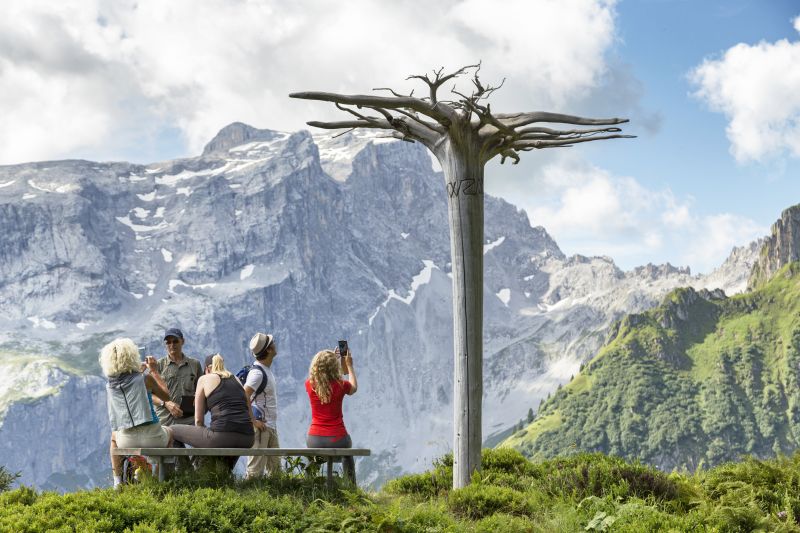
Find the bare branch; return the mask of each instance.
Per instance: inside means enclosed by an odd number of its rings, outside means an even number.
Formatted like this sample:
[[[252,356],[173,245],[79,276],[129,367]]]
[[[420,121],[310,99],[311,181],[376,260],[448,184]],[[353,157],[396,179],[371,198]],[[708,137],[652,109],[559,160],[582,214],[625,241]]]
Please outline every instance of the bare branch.
[[[599,119],[594,119],[576,116],[546,112],[529,112],[527,113],[499,114],[495,115],[497,119],[507,126],[512,128],[516,128],[536,122],[541,122],[560,123],[582,125],[609,125],[627,123],[628,119],[615,118]]]
[[[516,151],[512,149],[508,149],[501,152],[500,151],[501,159],[500,163],[503,164],[505,163],[505,159],[508,158],[512,159],[512,164],[519,164],[520,158]]]
[[[360,128],[383,129],[394,129],[392,125],[383,121],[383,119],[379,119],[374,122],[358,120],[332,122],[310,121],[306,123],[308,126],[324,129],[347,129]]]
[[[517,134],[523,135],[533,133],[539,133],[551,135],[567,135],[592,132],[620,132],[621,128],[607,128],[585,129],[557,130],[543,127],[529,127],[525,128],[516,129]]]
[[[396,118],[387,111],[384,109],[377,107],[369,106],[368,108],[376,111],[380,113],[390,124],[393,123]],[[338,105],[337,103],[337,107],[341,107]]]
[[[472,94],[476,101],[479,100],[484,100],[488,99],[491,94],[496,91],[500,89],[504,84],[506,79],[504,77],[499,85],[495,86],[487,85],[489,86],[484,87],[479,78],[478,75],[480,68],[479,66],[474,75],[473,82],[476,88],[476,92]]]
[[[473,68],[480,69],[480,63],[465,66],[451,73],[444,76],[440,75],[444,71],[444,67],[434,71],[434,79],[429,78],[427,74],[423,75],[413,75],[406,78],[407,80],[414,79],[418,79],[426,83],[429,87],[430,94],[429,98],[432,105],[437,104],[437,92],[439,87],[451,79],[465,73],[468,69]]]
[[[320,92],[299,92],[290,94],[290,98],[325,101],[348,105],[372,107],[378,107],[386,109],[396,109],[403,108],[410,109],[429,117],[446,126],[455,118],[455,112],[445,107],[434,105],[417,98],[409,97],[385,97],[370,95],[342,95],[334,93]]]
[[[435,132],[440,134],[444,134],[446,130],[440,124],[436,123],[432,123],[421,119],[412,112],[408,112],[402,109],[396,109],[395,111],[415,121],[421,125]]]
[[[397,92],[390,88],[373,88],[373,91],[389,91],[393,96],[401,98],[412,97],[413,97],[414,90],[411,91],[408,95],[404,95]]]
[[[485,124],[490,124],[500,131],[507,135],[516,135],[515,131],[499,121],[495,117],[491,112],[491,109],[489,105],[483,106],[477,103],[472,97],[468,97],[454,90],[452,92],[462,97],[462,104],[466,107],[468,111],[475,113],[479,118],[479,123],[476,129],[480,130]]]
[[[352,128],[347,130],[336,134],[331,137],[334,139],[340,137],[355,130],[357,128]]]
[[[301,92],[289,94],[290,98],[325,101],[342,104],[349,105],[373,107],[379,107],[389,109],[405,108],[412,109],[429,117],[436,119],[433,106],[419,99],[411,97],[385,97],[370,95],[342,95],[334,93],[320,92]]]
[[[512,149],[526,151],[534,149],[546,148],[560,146],[565,146],[585,142],[608,139],[623,138],[634,138],[637,136],[629,135],[625,135],[613,134],[611,135],[575,138],[544,140],[525,140],[515,141],[512,145]]]
[[[335,103],[335,105],[338,109],[346,112],[354,116],[359,119],[371,122],[378,117],[369,117],[357,112],[354,110],[345,107],[338,103]]]

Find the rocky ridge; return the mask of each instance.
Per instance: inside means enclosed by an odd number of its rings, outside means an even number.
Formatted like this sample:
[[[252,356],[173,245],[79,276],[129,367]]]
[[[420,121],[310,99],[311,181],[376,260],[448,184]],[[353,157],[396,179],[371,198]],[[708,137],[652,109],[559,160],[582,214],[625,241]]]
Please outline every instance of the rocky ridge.
[[[757,260],[753,267],[748,283],[748,288],[755,288],[769,280],[776,272],[789,263],[800,260],[800,204],[784,209],[779,219],[772,225],[771,234],[764,242]]]

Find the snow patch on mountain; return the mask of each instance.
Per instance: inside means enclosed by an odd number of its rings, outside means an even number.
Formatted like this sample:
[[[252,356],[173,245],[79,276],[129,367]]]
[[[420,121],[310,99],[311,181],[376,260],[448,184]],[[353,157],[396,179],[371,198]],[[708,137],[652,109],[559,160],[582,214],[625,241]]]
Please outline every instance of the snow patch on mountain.
[[[26,319],[33,324],[33,327],[38,328],[49,329],[51,330],[57,328],[56,324],[49,320],[42,318],[38,316],[30,316]]]
[[[239,278],[240,280],[244,280],[252,276],[253,273],[255,269],[255,265],[251,264],[249,264],[242,268]]]
[[[505,236],[503,236],[487,244],[484,244],[483,251],[484,255],[488,252],[490,251],[501,244],[505,241]]]

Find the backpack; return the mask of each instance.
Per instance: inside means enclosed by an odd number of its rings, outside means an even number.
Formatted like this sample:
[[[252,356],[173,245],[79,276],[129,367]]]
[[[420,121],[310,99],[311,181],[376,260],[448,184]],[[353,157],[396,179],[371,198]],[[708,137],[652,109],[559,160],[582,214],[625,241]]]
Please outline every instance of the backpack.
[[[266,371],[258,365],[246,365],[235,374],[237,378],[244,387],[248,376],[251,370],[258,369],[262,374],[262,380],[255,392],[254,397],[262,393],[266,387],[268,379]]]

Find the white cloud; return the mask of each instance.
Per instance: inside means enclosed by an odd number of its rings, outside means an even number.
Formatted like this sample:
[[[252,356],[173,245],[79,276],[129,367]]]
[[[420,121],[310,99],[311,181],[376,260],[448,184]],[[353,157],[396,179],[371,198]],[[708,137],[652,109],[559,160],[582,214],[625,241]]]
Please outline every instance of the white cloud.
[[[563,153],[542,168],[530,181],[539,183],[538,193],[518,198],[519,205],[526,209],[533,224],[544,226],[566,254],[609,255],[623,268],[627,269],[650,262],[690,266],[693,272],[709,272],[721,264],[734,246],[741,246],[767,234],[768,229],[745,217],[726,213],[701,213],[691,198],[677,198],[671,190],[650,190],[631,177],[617,176],[587,163],[576,153]]]
[[[738,215],[726,213],[697,217],[694,225],[687,235],[682,248],[682,259],[685,264],[698,265],[703,272],[709,272],[714,268],[720,265],[734,246],[741,246],[768,234],[769,229],[760,226],[752,220]]]
[[[547,192],[529,212],[534,223],[542,225],[559,240],[580,237],[584,239],[590,238],[599,242],[624,235],[642,240],[650,223],[642,225],[643,221],[652,216],[654,204],[665,203],[664,195],[645,190],[634,178],[612,176],[607,171],[591,166],[574,154],[569,154],[544,167],[541,176],[532,179],[542,181]]]
[[[543,0],[535,3],[516,0],[500,9],[487,0],[377,2],[354,0],[349,2],[256,0],[246,1],[140,0],[136,2],[7,0],[0,9],[0,89],[3,120],[0,124],[0,164],[79,155],[94,158],[124,157],[131,144],[156,154],[163,132],[178,127],[189,153],[196,153],[223,126],[236,120],[267,128],[293,130],[301,128],[305,120],[341,117],[340,112],[325,104],[288,100],[288,92],[303,90],[365,92],[382,85],[407,90],[406,76],[444,66],[449,69],[483,59],[485,80],[496,82],[508,75],[506,86],[496,94],[495,109],[509,110],[564,106],[585,97],[607,71],[603,56],[614,40],[615,0]]]
[[[731,151],[738,162],[757,161],[787,153],[800,158],[800,58],[800,41],[789,42],[786,38],[773,43],[763,42],[753,45],[741,43],[730,48],[719,58],[706,60],[690,72],[690,80],[698,86],[695,95],[707,103],[712,110],[724,113],[729,122],[726,130],[727,136],[731,143]],[[800,16],[794,20],[794,28],[800,33]]]

